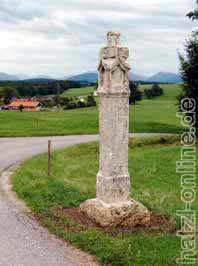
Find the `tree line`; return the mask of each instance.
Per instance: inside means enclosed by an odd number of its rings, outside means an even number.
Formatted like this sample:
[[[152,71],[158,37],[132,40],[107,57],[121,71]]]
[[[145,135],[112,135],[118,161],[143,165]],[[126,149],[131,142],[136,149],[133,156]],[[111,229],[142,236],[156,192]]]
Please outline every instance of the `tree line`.
[[[129,103],[131,104],[135,104],[137,102],[142,100],[143,96],[148,99],[151,99],[155,97],[163,95],[164,93],[163,89],[157,84],[153,84],[151,88],[145,89],[144,89],[143,93],[139,88],[139,84],[132,81],[131,80],[129,84],[130,92]]]
[[[183,86],[183,91],[179,98],[179,105],[181,108],[181,101],[186,98],[191,99],[193,99],[195,104],[194,112],[190,111],[192,110],[192,106],[190,104],[185,106],[186,115],[191,116],[192,120],[191,126],[192,125],[194,125],[196,129],[197,127],[198,129],[198,30],[196,30],[192,32],[191,36],[185,45],[185,55],[179,55],[181,64],[181,72],[184,83]],[[195,10],[187,14],[187,15],[191,20],[196,21],[198,20],[198,7],[195,9]],[[198,0],[196,2],[198,6]]]
[[[96,106],[96,103],[93,93],[86,97],[80,98],[75,96],[73,97],[62,97],[59,95],[55,95],[49,98],[50,99],[41,100],[42,107],[47,108],[52,108],[53,106],[62,107],[63,107],[64,110],[87,107]]]
[[[82,87],[81,83],[80,82],[72,81],[47,81],[47,80],[42,82],[40,81],[32,80],[34,81],[27,81],[5,82],[1,82],[0,85],[0,97],[4,98],[4,104],[9,104],[11,99],[14,97],[22,97],[20,98],[26,97],[43,96],[50,95],[54,95],[58,94],[58,95],[71,88],[78,88]]]

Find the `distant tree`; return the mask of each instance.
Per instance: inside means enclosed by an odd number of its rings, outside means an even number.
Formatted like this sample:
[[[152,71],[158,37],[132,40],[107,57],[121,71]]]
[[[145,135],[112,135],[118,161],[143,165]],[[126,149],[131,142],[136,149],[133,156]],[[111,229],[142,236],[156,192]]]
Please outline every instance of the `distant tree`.
[[[142,93],[139,89],[137,84],[135,82],[131,81],[130,80],[129,86],[130,92],[129,103],[130,105],[134,104],[138,101],[141,101],[142,99]]]
[[[195,10],[188,13],[187,15],[190,19],[194,20],[198,20],[198,8],[195,9]],[[196,1],[198,5],[198,0],[196,0]]]
[[[88,95],[87,100],[87,107],[96,106],[96,102],[94,97],[93,94],[89,94],[91,95]]]
[[[186,41],[185,48],[185,55],[179,55],[181,64],[181,72],[184,84],[183,87],[183,92],[181,96],[179,98],[179,105],[181,101],[181,100],[185,98],[195,99],[194,100],[196,104],[196,110],[195,108],[196,116],[195,127],[198,128],[198,31],[195,31],[187,42]],[[193,20],[198,20],[198,8],[188,14],[187,16]],[[190,111],[191,106],[190,108],[186,107],[186,111]],[[193,115],[193,113],[187,115]],[[198,5],[198,1],[196,1],[197,3]]]
[[[152,99],[154,97],[153,92],[153,90],[151,89],[145,89],[144,92],[145,97],[149,99]]]
[[[12,98],[16,96],[18,96],[18,94],[15,88],[11,87],[5,87],[3,90],[4,104],[9,104]]]
[[[74,109],[78,107],[77,106],[76,102],[72,101],[70,101],[65,105],[64,110]]]
[[[42,106],[42,107],[47,108],[51,108],[54,106],[54,102],[53,99],[48,99],[40,101]]]
[[[145,98],[151,99],[155,97],[163,95],[164,93],[163,89],[157,84],[153,84],[153,86],[149,89],[145,89],[144,91],[144,95],[147,97]]]
[[[11,82],[9,85],[16,88],[20,97],[24,97],[29,96],[33,97],[35,96],[54,95],[58,95],[71,88],[80,88],[81,84],[79,82],[63,80],[64,81],[44,80],[40,80],[34,79],[32,80]]]
[[[86,107],[86,104],[84,100],[80,100],[77,102],[77,106],[75,107],[79,108],[83,108]]]
[[[21,112],[22,112],[24,108],[25,107],[21,104],[20,103],[19,110]]]
[[[57,89],[56,94],[59,95],[60,95],[61,91],[61,87],[59,82],[57,82]]]
[[[52,96],[54,97],[52,98],[54,103],[54,105],[57,105],[55,106],[60,107],[62,102],[62,98],[58,95],[54,95],[56,96]]]
[[[156,96],[160,96],[164,94],[164,92],[162,88],[157,84],[154,84],[151,89],[152,89],[154,97]]]
[[[62,105],[68,105],[66,104],[70,101],[69,97],[62,97]]]

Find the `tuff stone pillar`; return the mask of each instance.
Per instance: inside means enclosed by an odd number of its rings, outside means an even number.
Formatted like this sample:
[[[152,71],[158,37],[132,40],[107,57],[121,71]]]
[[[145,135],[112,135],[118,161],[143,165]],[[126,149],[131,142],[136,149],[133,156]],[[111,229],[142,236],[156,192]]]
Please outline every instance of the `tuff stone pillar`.
[[[130,191],[130,179],[128,171],[128,157],[129,111],[129,75],[130,67],[127,61],[129,54],[129,48],[120,46],[120,34],[116,32],[109,32],[107,35],[107,46],[101,49],[100,56],[100,61],[98,69],[99,73],[99,86],[97,92],[100,98],[99,111],[100,143],[100,154],[99,171],[97,177],[97,198],[87,201],[80,206],[81,210],[98,223],[104,226],[115,225],[135,226],[141,224],[148,225],[150,220],[150,213],[144,206],[129,197]]]

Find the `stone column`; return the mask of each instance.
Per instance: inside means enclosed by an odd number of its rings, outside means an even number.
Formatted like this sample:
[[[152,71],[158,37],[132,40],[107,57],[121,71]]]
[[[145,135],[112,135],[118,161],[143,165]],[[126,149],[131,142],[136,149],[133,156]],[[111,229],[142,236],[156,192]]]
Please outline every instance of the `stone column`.
[[[130,93],[129,88],[129,81],[128,77],[130,69],[129,65],[126,61],[129,55],[129,51],[127,47],[121,47],[119,39],[120,34],[115,32],[109,32],[107,36],[108,40],[108,46],[102,48],[100,55],[99,72],[99,85],[97,93],[98,93],[100,100],[99,110],[100,146],[100,166],[97,178],[97,198],[107,203],[125,201],[129,199],[130,183],[130,179],[128,171],[128,143],[129,121],[129,97]]]
[[[129,54],[128,48],[120,46],[120,34],[116,32],[109,32],[107,35],[107,46],[101,49],[100,56],[100,61],[98,69],[99,73],[99,86],[97,92],[100,99],[99,109],[100,145],[100,156],[99,171],[97,177],[97,198],[87,201],[80,206],[81,210],[87,214],[94,221],[104,226],[116,225],[133,226],[142,224],[148,226],[150,219],[150,212],[141,204],[129,197],[130,191],[130,179],[128,171],[128,151],[129,117],[129,75],[130,67],[127,61]]]

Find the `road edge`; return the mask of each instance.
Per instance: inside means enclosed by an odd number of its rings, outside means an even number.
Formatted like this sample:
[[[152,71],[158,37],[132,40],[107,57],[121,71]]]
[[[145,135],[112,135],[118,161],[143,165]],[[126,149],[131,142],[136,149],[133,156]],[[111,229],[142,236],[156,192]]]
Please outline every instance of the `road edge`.
[[[69,246],[77,253],[81,256],[87,259],[87,263],[89,264],[84,265],[83,263],[82,266],[100,266],[99,261],[98,263],[97,258],[92,255],[87,253],[67,242],[67,241],[60,238],[54,234],[49,231],[47,227],[45,227],[38,223],[39,222],[35,219],[33,211],[30,209],[22,199],[20,199],[16,192],[12,191],[13,186],[12,181],[12,176],[14,172],[19,165],[18,164],[13,166],[0,173],[0,191],[9,203],[10,204],[15,208],[16,208],[19,213],[23,213],[23,215],[27,215],[29,219],[33,220],[37,225],[39,227],[42,229],[46,230],[50,237],[49,239],[53,238],[58,239],[58,240],[63,242],[63,244]]]

